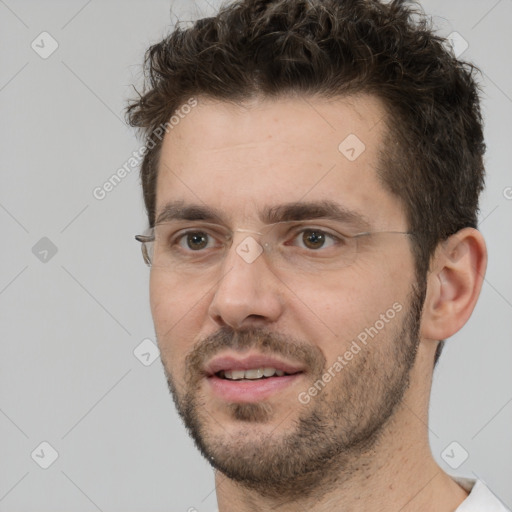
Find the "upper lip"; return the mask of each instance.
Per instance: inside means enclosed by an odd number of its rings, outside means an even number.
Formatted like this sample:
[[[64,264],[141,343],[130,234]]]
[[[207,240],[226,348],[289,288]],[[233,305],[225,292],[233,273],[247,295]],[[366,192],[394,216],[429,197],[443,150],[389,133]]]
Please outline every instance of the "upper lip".
[[[213,358],[205,365],[204,370],[207,375],[211,376],[221,371],[246,370],[261,368],[274,368],[282,371],[288,374],[298,373],[304,371],[303,367],[296,364],[289,363],[268,355],[260,354],[254,354],[243,357],[232,355],[217,356]]]

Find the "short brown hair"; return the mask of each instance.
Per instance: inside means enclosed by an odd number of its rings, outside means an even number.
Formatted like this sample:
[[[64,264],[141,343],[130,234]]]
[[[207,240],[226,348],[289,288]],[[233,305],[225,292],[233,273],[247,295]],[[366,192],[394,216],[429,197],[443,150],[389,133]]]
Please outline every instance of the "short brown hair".
[[[174,111],[191,96],[204,96],[229,101],[241,102],[257,95],[272,97],[290,94],[316,95],[330,97],[369,93],[381,99],[387,111],[386,140],[382,148],[379,176],[385,186],[403,202],[410,230],[418,234],[413,245],[418,276],[425,280],[431,257],[438,243],[465,227],[476,227],[479,195],[484,185],[483,155],[485,151],[477,85],[474,78],[476,68],[471,64],[459,61],[446,46],[446,41],[434,33],[426,16],[403,0],[386,3],[376,0],[240,0],[224,6],[216,16],[198,20],[188,29],[176,28],[168,37],[148,49],[145,60],[146,81],[143,94],[127,107],[128,122],[142,131],[154,147],[145,154],[141,170],[144,197],[150,225],[154,225],[155,213],[156,180],[161,141],[154,138],[154,130],[169,120]]]

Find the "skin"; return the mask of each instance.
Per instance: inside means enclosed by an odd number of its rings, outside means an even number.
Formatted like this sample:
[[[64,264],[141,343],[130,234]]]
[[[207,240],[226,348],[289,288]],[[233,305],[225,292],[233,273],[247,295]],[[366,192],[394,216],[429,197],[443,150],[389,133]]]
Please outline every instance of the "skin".
[[[286,97],[275,100],[256,98],[242,106],[199,98],[199,104],[164,139],[159,170],[156,211],[158,215],[169,201],[207,205],[221,210],[230,229],[260,230],[264,224],[258,214],[266,206],[327,199],[364,214],[372,231],[407,231],[406,215],[398,199],[389,193],[377,179],[378,153],[385,133],[384,110],[378,99],[367,95],[347,98]],[[187,356],[198,344],[223,329],[264,329],[305,343],[323,356],[328,367],[349,348],[351,341],[395,303],[403,304],[404,314],[410,304],[412,287],[416,282],[414,262],[407,237],[390,237],[367,247],[350,267],[337,270],[335,276],[306,279],[295,276],[276,276],[262,258],[249,265],[234,250],[247,234],[236,233],[233,245],[224,263],[223,274],[216,279],[193,279],[184,284],[181,276],[153,267],[150,282],[151,307],[163,364],[177,395],[183,397],[190,387],[186,374]],[[486,265],[486,248],[480,232],[467,227],[438,247],[428,275],[416,357],[408,373],[409,385],[391,418],[379,428],[379,442],[362,450],[342,454],[324,470],[331,477],[295,503],[244,485],[216,471],[217,496],[220,511],[273,510],[301,510],[454,511],[467,495],[437,464],[431,455],[428,439],[428,407],[436,342],[449,337],[462,327],[471,314],[479,294]],[[244,446],[256,446],[264,438],[277,444],[296,427],[297,420],[307,409],[296,397],[312,384],[308,372],[288,387],[264,400],[272,412],[264,422],[239,421],[225,402],[218,398],[204,382],[198,384],[197,397],[207,443],[224,443],[243,454]],[[367,356],[382,362],[382,374],[372,378],[384,378],[393,367],[391,356],[404,317],[399,316],[378,333],[378,342],[366,348]],[[366,150],[354,161],[347,160],[337,146],[351,133],[364,142]],[[345,382],[343,373],[338,383],[329,384],[321,399],[333,405]],[[368,387],[368,381],[360,381],[359,386]],[[356,355],[352,367],[358,367]]]

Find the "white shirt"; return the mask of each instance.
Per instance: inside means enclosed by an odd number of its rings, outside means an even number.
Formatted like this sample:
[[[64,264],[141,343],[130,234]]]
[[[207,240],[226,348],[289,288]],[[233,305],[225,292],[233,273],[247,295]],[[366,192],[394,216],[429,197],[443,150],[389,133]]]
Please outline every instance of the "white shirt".
[[[464,478],[451,477],[470,494],[468,496],[456,510],[455,512],[511,512],[492,492],[482,481]]]

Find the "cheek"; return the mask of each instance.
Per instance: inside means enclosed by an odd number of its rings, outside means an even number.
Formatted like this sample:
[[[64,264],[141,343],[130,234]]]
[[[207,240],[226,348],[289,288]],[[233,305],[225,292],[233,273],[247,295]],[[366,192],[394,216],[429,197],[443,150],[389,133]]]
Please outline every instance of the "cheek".
[[[355,265],[345,272],[341,272],[331,279],[306,285],[296,290],[296,299],[291,299],[290,306],[293,310],[289,318],[294,332],[301,332],[307,340],[317,345],[324,353],[328,361],[334,360],[345,352],[353,340],[363,333],[377,322],[381,323],[380,318],[397,303],[406,304],[409,283],[403,273],[395,275],[383,266],[379,269]],[[386,322],[379,339],[383,340],[393,322]]]
[[[151,275],[150,282],[150,305],[159,347],[164,361],[181,364],[187,352],[194,342],[203,320],[205,304],[201,299],[204,294],[198,293],[198,289],[177,284],[165,274],[154,271]]]

